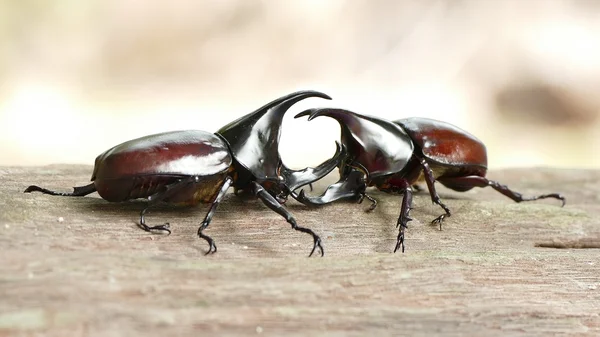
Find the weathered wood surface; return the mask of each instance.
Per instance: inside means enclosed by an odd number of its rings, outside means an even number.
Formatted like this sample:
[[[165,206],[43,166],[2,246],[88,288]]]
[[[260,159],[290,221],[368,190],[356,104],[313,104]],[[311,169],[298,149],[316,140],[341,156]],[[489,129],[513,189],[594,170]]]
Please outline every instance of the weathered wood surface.
[[[600,243],[600,172],[572,170],[511,170],[491,172],[490,176],[526,194],[560,191],[569,198],[566,208],[551,200],[517,204],[488,188],[459,194],[440,187],[441,196],[455,214],[445,222],[443,232],[428,223],[441,212],[424,193],[415,197],[405,253],[391,254],[397,232],[395,228],[400,198],[373,191],[380,204],[373,214],[363,212],[367,205],[342,203],[310,210],[291,200],[288,206],[300,224],[312,228],[324,238],[325,258],[306,258],[312,241],[308,235],[293,231],[284,220],[253,199],[245,200],[230,194],[221,205],[207,233],[217,241],[218,254],[204,257],[207,244],[196,237],[196,228],[207,210],[206,206],[187,209],[166,206],[149,213],[148,223],[171,222],[173,235],[147,234],[136,227],[137,215],[144,203],[109,204],[95,194],[80,199],[21,193],[29,183],[70,191],[70,187],[88,182],[92,167],[58,165],[43,167],[0,167],[0,336],[40,335],[57,336],[196,336],[219,335],[375,336],[394,335],[421,336],[442,335],[503,336],[600,335],[600,249],[542,248],[535,245],[597,247]]]

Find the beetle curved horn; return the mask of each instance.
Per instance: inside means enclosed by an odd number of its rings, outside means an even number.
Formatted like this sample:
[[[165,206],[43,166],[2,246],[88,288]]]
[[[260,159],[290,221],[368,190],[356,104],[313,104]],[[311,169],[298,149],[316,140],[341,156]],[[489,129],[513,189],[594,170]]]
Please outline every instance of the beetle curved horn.
[[[354,113],[347,110],[335,108],[311,108],[313,109],[308,109],[297,114],[294,118],[299,118],[304,116],[308,116],[308,121],[310,121],[317,117],[322,116],[327,116],[335,119],[341,122],[347,122],[351,120],[352,115],[356,115]]]
[[[328,174],[342,162],[347,154],[346,148],[338,142],[336,140],[336,151],[332,158],[331,158],[314,168],[308,167],[302,170],[294,170],[290,169],[282,163],[281,174],[285,180],[285,184],[290,191],[293,191],[301,187],[312,183],[322,178]],[[296,195],[292,193],[292,197]]]
[[[316,97],[331,100],[331,97],[326,94],[317,91],[309,90],[305,91],[299,91],[283,96],[264,105],[253,112],[243,116],[224,126],[216,132],[226,138],[225,134],[234,132],[241,128],[245,129],[248,128],[249,124],[254,124],[266,114],[272,115],[269,121],[274,122],[278,117],[280,125],[286,111],[294,104],[301,100],[311,97]]]
[[[352,168],[347,175],[341,176],[339,181],[329,186],[321,196],[315,197],[306,195],[303,189],[301,190],[299,194],[294,193],[290,194],[298,201],[308,206],[318,206],[333,202],[338,200],[359,199],[361,194],[363,193],[366,187],[364,177],[364,173]]]

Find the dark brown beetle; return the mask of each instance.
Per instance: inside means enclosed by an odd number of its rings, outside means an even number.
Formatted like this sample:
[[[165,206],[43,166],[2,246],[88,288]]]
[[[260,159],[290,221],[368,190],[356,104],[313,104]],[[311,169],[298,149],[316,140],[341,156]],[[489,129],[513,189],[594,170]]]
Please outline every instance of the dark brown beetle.
[[[343,152],[338,143],[335,156],[316,167],[297,171],[289,169],[282,163],[278,150],[282,120],[286,111],[298,101],[310,97],[331,98],[325,94],[314,91],[301,91],[277,99],[227,125],[214,134],[195,130],[168,132],[135,139],[113,147],[96,158],[91,184],[74,188],[74,193],[55,192],[36,186],[29,186],[24,192],[38,191],[47,194],[65,196],[84,196],[96,191],[107,201],[118,202],[139,198],[148,198],[148,205],[140,212],[140,227],[147,231],[156,230],[170,232],[168,223],[151,227],[146,225],[144,216],[148,208],[162,201],[176,204],[193,205],[200,203],[211,203],[210,209],[198,230],[198,236],[208,241],[209,249],[206,254],[214,253],[217,249],[213,239],[203,233],[209,224],[217,207],[230,187],[234,187],[236,194],[240,190],[251,191],[268,207],[285,218],[295,230],[310,234],[314,241],[311,256],[317,248],[324,254],[319,236],[310,229],[298,226],[295,219],[282,205],[291,191],[301,186],[309,184],[325,176],[337,166]]]
[[[400,215],[397,224],[399,232],[394,252],[401,248],[404,252],[404,230],[408,222],[412,220],[409,215],[412,201],[412,191],[411,186],[421,179],[425,180],[433,202],[444,209],[445,213],[434,219],[431,223],[439,223],[440,227],[444,218],[451,215],[449,208],[441,201],[433,182],[438,181],[448,188],[458,191],[466,191],[476,187],[490,187],[517,202],[536,200],[546,198],[555,198],[561,200],[564,206],[565,198],[557,193],[547,194],[531,197],[525,197],[494,181],[485,178],[487,170],[487,157],[485,145],[471,134],[448,123],[424,118],[409,118],[392,122],[379,118],[357,114],[347,110],[327,108],[305,110],[295,117],[309,116],[309,121],[319,116],[326,116],[336,119],[341,125],[341,143],[348,151],[340,166],[340,179],[337,183],[330,185],[321,197],[307,197],[302,190],[296,198],[307,205],[320,205],[343,199],[357,199],[360,203],[365,197],[372,201],[369,211],[375,209],[377,201],[365,193],[367,186],[375,186],[382,191],[402,194],[403,198]]]

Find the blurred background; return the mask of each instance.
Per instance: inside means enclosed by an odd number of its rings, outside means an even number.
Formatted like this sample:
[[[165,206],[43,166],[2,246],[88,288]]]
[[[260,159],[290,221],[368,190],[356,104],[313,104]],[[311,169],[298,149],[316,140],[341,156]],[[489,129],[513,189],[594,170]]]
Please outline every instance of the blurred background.
[[[332,102],[312,98],[294,106],[285,119],[281,150],[284,161],[293,168],[314,165],[333,154],[340,130],[336,123],[323,117],[310,122],[293,119],[293,115],[307,107],[333,105],[390,119],[418,116],[442,119],[472,132],[487,144],[490,168],[541,166],[600,168],[600,117],[600,2],[592,0],[415,1],[373,0],[204,0],[200,1],[78,0],[5,0],[0,2],[0,165],[42,165],[54,163],[93,164],[96,156],[117,143],[148,134],[179,129],[196,129],[212,131],[278,97],[300,89],[320,90],[334,97]]]

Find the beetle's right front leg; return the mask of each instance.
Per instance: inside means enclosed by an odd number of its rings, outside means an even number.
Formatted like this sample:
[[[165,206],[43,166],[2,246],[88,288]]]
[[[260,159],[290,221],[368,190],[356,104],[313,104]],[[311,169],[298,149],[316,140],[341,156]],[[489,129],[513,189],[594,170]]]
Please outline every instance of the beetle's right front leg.
[[[322,257],[324,255],[324,251],[322,246],[320,237],[310,229],[304,227],[298,226],[295,219],[287,209],[282,205],[257,182],[253,182],[254,192],[257,197],[269,208],[285,218],[287,222],[291,224],[292,228],[297,231],[303,232],[309,234],[313,237],[314,242],[313,247],[309,255],[310,258],[318,247],[320,251]]]
[[[357,203],[360,204],[364,201],[364,198],[366,198],[372,203],[366,211],[367,212],[371,212],[376,209],[377,205],[378,205],[378,201],[374,198],[369,195],[365,192],[363,191],[360,195],[360,197]]]

